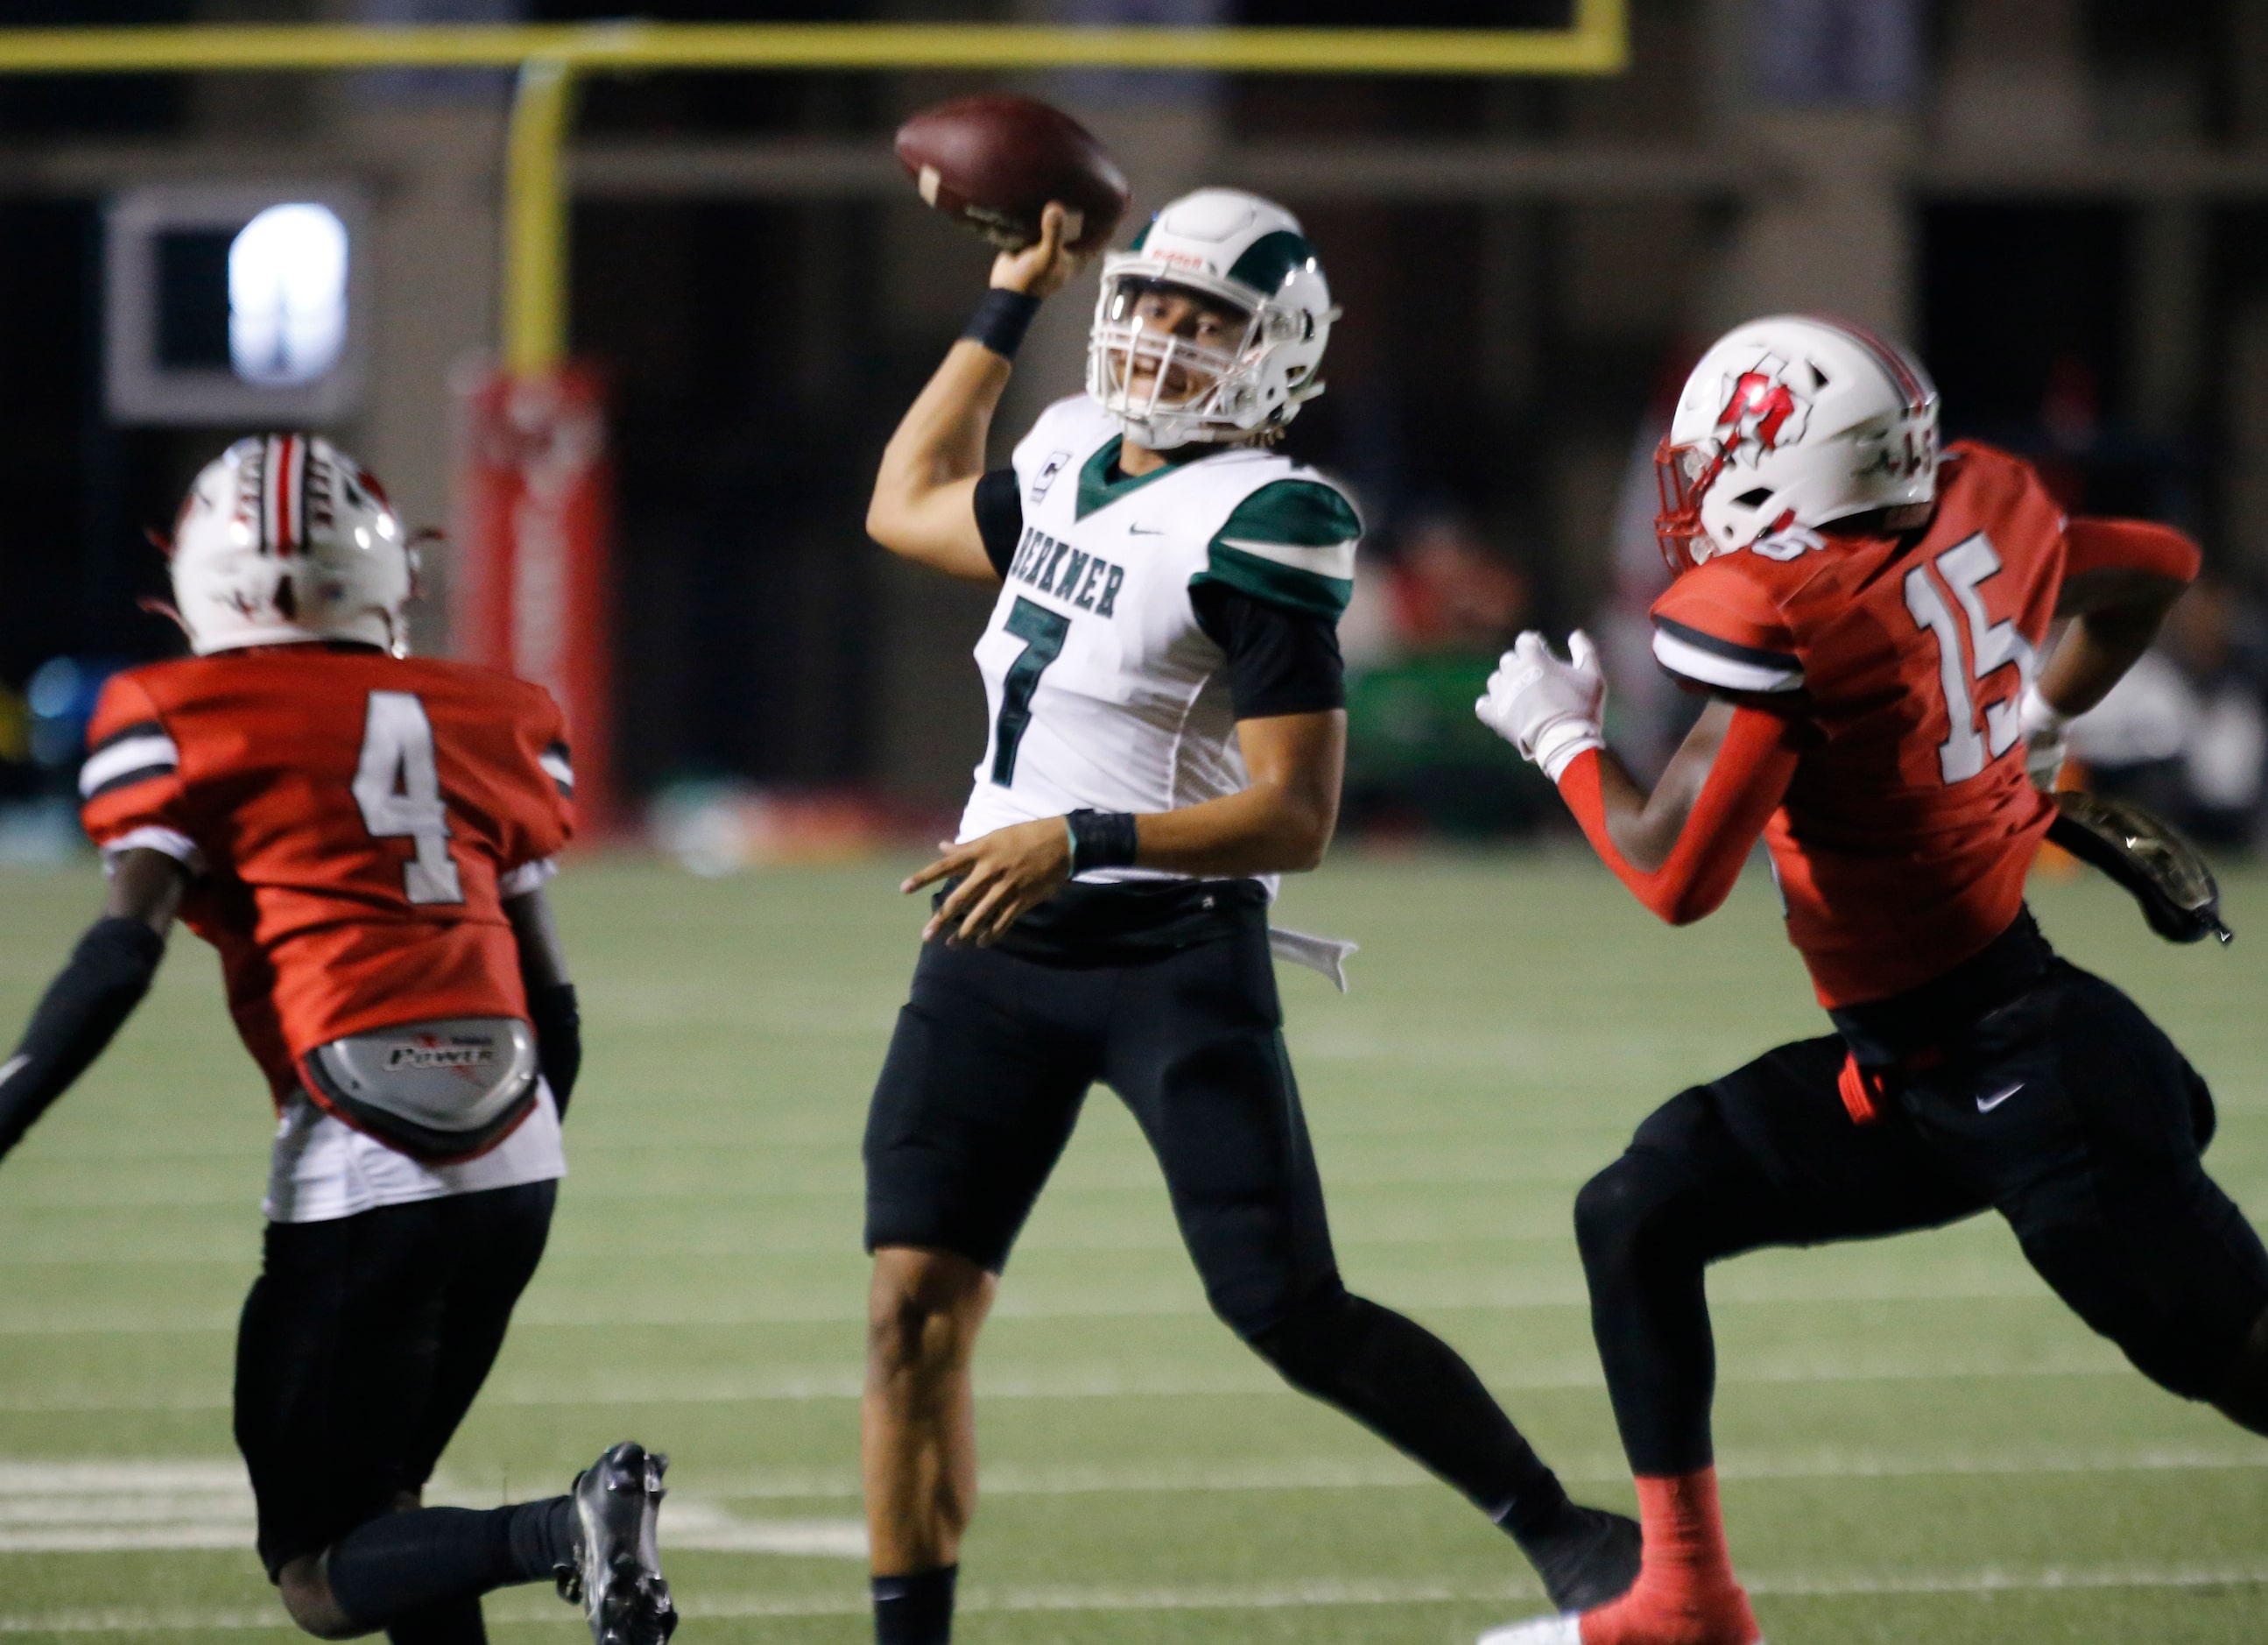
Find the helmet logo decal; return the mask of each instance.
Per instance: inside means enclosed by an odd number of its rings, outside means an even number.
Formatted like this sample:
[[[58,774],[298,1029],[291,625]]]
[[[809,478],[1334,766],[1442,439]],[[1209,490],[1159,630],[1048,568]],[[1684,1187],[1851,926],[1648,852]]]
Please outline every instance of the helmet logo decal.
[[[1769,354],[1754,366],[1731,381],[1715,425],[1719,438],[1728,450],[1736,450],[1742,460],[1750,463],[1785,443],[1800,439],[1808,422],[1811,402],[1795,393],[1784,380],[1788,362]]]

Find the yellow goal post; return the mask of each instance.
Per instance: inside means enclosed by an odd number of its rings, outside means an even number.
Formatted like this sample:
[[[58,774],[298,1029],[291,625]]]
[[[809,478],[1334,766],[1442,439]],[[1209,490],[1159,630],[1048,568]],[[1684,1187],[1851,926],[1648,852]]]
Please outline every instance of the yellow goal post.
[[[585,73],[671,69],[766,70],[1027,70],[1088,69],[1208,70],[1251,74],[1602,75],[1620,71],[1629,58],[1626,0],[1573,0],[1572,26],[1562,29],[1220,28],[906,23],[694,25],[646,22],[553,25],[86,26],[0,30],[0,75],[372,70],[392,68],[505,68],[519,74],[508,144],[504,260],[504,364],[516,374],[541,375],[566,357],[567,188],[565,156],[577,79]]]

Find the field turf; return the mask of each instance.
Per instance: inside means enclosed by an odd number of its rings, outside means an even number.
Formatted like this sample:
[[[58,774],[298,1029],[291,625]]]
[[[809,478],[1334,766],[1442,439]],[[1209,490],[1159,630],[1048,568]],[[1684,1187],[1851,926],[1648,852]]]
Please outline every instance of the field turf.
[[[866,1636],[854,1456],[863,1311],[858,1147],[865,1096],[910,963],[917,910],[893,895],[894,862],[704,882],[627,860],[578,863],[556,892],[583,991],[589,1047],[553,1246],[490,1387],[446,1461],[436,1499],[476,1504],[556,1489],[607,1442],[631,1434],[676,1455],[663,1527],[690,1641],[850,1645]],[[1772,1645],[2249,1644],[2268,1637],[2268,1446],[2151,1387],[2058,1305],[1990,1220],[1896,1243],[1745,1258],[1717,1271],[1720,1454],[1734,1546]],[[1287,970],[1286,1007],[1350,1284],[1421,1317],[1464,1350],[1581,1495],[1631,1501],[1589,1339],[1567,1213],[1574,1190],[1662,1095],[1823,1024],[1779,935],[1770,883],[1752,875],[1720,917],[1684,933],[1658,927],[1592,865],[1572,857],[1369,859],[1346,852],[1285,896],[1285,923],[1361,940],[1351,997]],[[1446,1645],[1540,1606],[1510,1545],[1462,1502],[1335,1414],[1284,1390],[1207,1315],[1135,1130],[1101,1092],[1012,1265],[979,1366],[985,1496],[963,1566],[967,1644],[1373,1641]],[[256,1256],[267,1109],[223,1014],[210,954],[184,935],[151,999],[110,1055],[0,1171],[0,1634],[217,1642],[285,1627],[254,1560],[227,1413],[233,1319]],[[2066,952],[2122,981],[2176,1033],[2220,1096],[2220,1177],[2256,1211],[2268,1201],[2268,876],[2232,875],[2233,949],[2172,949],[2150,938],[2123,896],[2093,878],[2036,887],[2042,918]],[[93,907],[94,873],[0,874],[0,1037],[10,1036]],[[490,1600],[499,1638],[574,1640],[580,1623],[544,1590]]]

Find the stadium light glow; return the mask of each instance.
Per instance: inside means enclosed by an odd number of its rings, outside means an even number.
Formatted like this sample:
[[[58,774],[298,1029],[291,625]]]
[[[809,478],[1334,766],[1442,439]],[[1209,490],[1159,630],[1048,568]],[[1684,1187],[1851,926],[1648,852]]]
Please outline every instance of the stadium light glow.
[[[320,380],[336,366],[347,340],[350,240],[345,225],[328,207],[310,202],[275,205],[261,212],[236,236],[229,253],[230,350],[232,370],[247,382],[272,386],[300,385]]]

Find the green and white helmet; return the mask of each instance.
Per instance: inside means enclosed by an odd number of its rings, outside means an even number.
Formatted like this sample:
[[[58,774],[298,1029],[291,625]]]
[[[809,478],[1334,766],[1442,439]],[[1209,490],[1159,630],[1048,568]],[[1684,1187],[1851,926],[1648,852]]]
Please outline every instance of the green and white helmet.
[[[1142,446],[1162,451],[1194,442],[1233,442],[1283,426],[1324,387],[1316,375],[1337,310],[1331,305],[1326,277],[1296,218],[1278,205],[1241,190],[1207,188],[1165,205],[1126,250],[1106,254],[1090,339],[1086,391]],[[1146,323],[1141,299],[1160,291],[1193,297],[1232,317],[1218,344]]]

